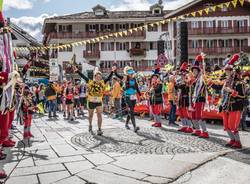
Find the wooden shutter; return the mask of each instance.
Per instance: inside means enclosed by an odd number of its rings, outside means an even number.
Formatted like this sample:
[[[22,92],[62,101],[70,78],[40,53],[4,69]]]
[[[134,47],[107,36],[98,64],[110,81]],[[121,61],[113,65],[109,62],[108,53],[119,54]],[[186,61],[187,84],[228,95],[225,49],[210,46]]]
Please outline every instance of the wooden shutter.
[[[96,31],[99,32],[99,24],[96,24],[95,27]]]
[[[86,32],[89,32],[89,24],[86,24]]]

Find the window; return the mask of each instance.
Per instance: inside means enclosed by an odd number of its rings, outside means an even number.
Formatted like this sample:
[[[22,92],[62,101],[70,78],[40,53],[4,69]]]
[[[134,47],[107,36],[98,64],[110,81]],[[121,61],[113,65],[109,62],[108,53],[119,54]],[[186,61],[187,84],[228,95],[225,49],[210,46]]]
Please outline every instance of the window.
[[[103,42],[105,43],[101,43],[101,51],[114,51],[114,42]]]
[[[126,30],[126,24],[119,24],[119,29],[122,30]]]
[[[149,44],[149,50],[157,50],[157,43],[155,42],[151,42],[147,43]]]
[[[157,32],[158,31],[158,27],[155,23],[153,26],[150,24],[148,24],[148,31],[151,32]]]
[[[96,30],[96,25],[89,25],[89,31],[91,32],[95,32]]]
[[[198,40],[192,40],[192,46],[190,47],[194,48],[198,48]]]
[[[59,32],[72,32],[72,25],[59,25],[59,26],[58,29],[59,27]]]
[[[238,23],[239,27],[244,27],[245,25],[246,27],[245,22],[244,20],[239,20]]]
[[[129,42],[117,42],[116,45],[116,50],[119,51],[128,50],[129,48]]]
[[[160,14],[160,9],[154,9],[154,14]]]
[[[220,40],[221,46],[221,47],[225,47],[225,48],[229,47],[229,40]]]
[[[199,28],[199,22],[198,21],[195,21],[191,22],[191,28]]]
[[[221,21],[221,27],[227,28],[228,26],[229,28],[229,24],[228,20],[225,20]]]
[[[99,9],[95,11],[95,15],[98,15],[96,16],[100,15],[99,16],[104,15],[104,11],[101,9]]]
[[[214,26],[214,21],[206,21],[206,27],[209,28],[213,28]]]
[[[206,48],[213,48],[214,46],[214,41],[212,40],[205,40],[205,44]]]

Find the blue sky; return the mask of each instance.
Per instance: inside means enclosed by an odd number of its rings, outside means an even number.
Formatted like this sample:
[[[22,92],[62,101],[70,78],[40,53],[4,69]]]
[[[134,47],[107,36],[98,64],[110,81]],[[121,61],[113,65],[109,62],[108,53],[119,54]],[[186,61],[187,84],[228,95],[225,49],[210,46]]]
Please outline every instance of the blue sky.
[[[4,17],[10,17],[13,22],[27,31],[33,36],[40,40],[42,39],[41,29],[43,22],[44,18],[51,16],[69,14],[87,11],[91,11],[92,7],[98,4],[105,6],[108,10],[148,10],[150,5],[154,4],[158,2],[158,0],[4,0]],[[179,7],[192,0],[163,0],[165,10],[166,9],[174,9]]]

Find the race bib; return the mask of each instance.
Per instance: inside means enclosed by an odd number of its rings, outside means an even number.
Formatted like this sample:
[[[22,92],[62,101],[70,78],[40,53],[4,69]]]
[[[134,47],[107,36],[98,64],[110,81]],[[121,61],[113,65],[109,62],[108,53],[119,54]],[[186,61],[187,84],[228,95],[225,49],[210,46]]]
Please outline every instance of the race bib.
[[[137,96],[135,95],[131,95],[130,98],[130,100],[137,100]]]
[[[102,97],[89,97],[89,101],[95,103],[100,103],[102,101],[101,98]]]

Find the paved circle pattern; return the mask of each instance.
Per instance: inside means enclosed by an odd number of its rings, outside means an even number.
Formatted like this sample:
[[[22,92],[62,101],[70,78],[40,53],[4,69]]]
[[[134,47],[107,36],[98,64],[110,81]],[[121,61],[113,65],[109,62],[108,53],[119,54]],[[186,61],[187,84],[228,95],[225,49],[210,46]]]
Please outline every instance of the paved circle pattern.
[[[209,139],[202,139],[188,135],[182,134],[173,130],[166,131],[161,129],[147,128],[141,129],[137,134],[131,131],[124,129],[119,128],[115,129],[108,129],[104,131],[104,136],[91,135],[90,133],[84,133],[78,134],[71,139],[72,143],[79,146],[83,147],[89,150],[98,150],[106,152],[116,152],[130,154],[175,154],[179,153],[202,152],[216,152],[226,150],[224,146],[225,142],[223,140],[213,137]]]

